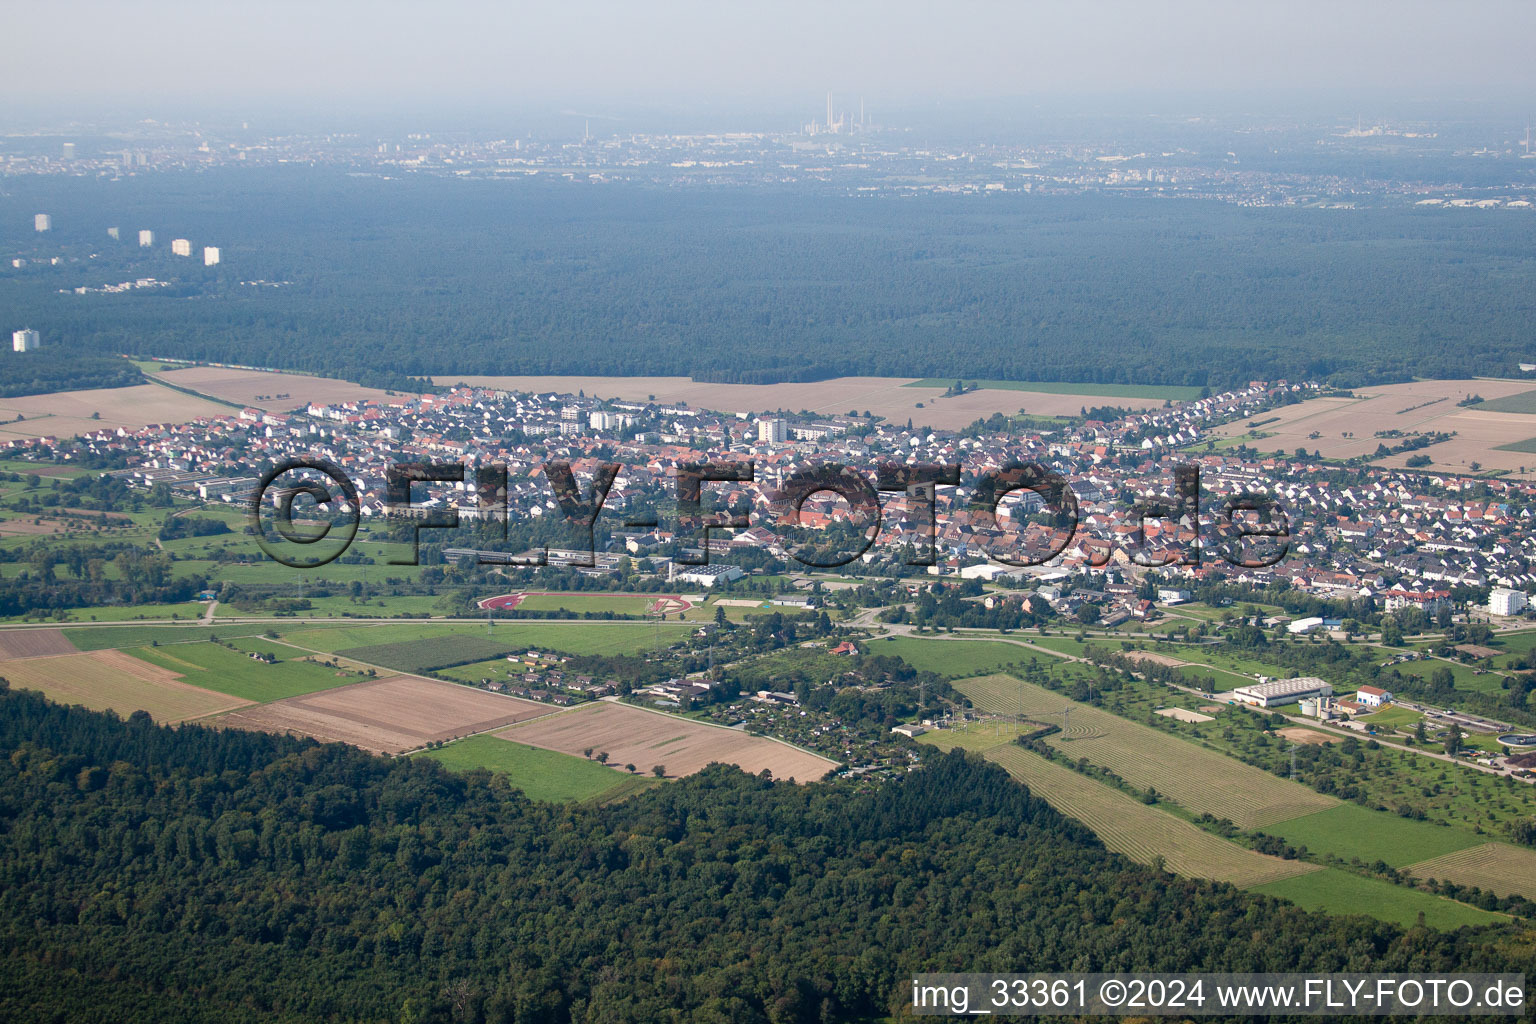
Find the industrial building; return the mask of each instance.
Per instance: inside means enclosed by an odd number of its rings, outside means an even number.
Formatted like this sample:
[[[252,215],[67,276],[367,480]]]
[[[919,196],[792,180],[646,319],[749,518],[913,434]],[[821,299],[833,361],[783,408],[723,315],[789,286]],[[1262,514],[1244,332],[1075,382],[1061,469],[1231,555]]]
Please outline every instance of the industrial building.
[[[705,565],[675,570],[669,577],[670,580],[681,583],[690,583],[712,588],[716,583],[723,581],[727,582],[743,578],[746,574],[739,567],[732,565]],[[676,568],[675,562],[672,568]]]
[[[1356,701],[1365,707],[1374,708],[1379,708],[1392,702],[1392,694],[1388,691],[1369,685],[1360,685],[1356,695]]]
[[[1297,702],[1305,698],[1311,698],[1332,696],[1333,690],[1330,684],[1318,677],[1300,677],[1291,679],[1265,681],[1238,688],[1233,691],[1235,700],[1265,708]]]

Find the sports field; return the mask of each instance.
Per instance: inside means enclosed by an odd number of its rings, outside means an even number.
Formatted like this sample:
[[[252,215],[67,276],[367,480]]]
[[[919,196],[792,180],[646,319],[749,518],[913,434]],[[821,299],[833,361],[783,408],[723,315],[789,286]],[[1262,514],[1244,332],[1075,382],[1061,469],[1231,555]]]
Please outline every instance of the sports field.
[[[639,616],[653,614],[670,614],[687,611],[693,604],[677,595],[564,592],[517,592],[484,599],[477,603],[483,609],[515,609],[535,611],[567,611],[574,615],[593,614],[618,614]]]
[[[1478,845],[1409,865],[1407,871],[1417,877],[1450,881],[1460,885],[1475,886],[1502,896],[1517,893],[1528,899],[1536,900],[1536,851],[1498,842]]]
[[[200,718],[249,705],[249,701],[186,683],[178,673],[149,664],[120,651],[108,650],[6,662],[3,674],[14,688],[38,690],[51,700],[65,704],[77,704],[96,710],[112,709],[125,718],[135,710],[147,711],[155,721],[168,724]]]
[[[1422,912],[1425,924],[1438,929],[1451,930],[1466,925],[1476,926],[1508,922],[1508,917],[1421,891],[1333,868],[1327,868],[1319,872],[1275,881],[1252,887],[1252,891],[1286,900],[1304,908],[1339,915],[1366,915],[1397,924],[1405,928],[1413,927]]]
[[[1281,838],[1294,847],[1305,847],[1313,853],[1332,854],[1346,860],[1357,858],[1368,865],[1381,860],[1396,868],[1478,845],[1481,840],[1467,831],[1423,821],[1416,821],[1349,803],[1342,803],[1328,809],[1264,826],[1261,831]]]
[[[486,731],[550,712],[547,706],[451,683],[408,676],[391,676],[248,708],[219,718],[219,724],[262,731],[296,733],[326,742],[341,741],[379,753],[398,753],[423,747],[430,742],[444,741]]]
[[[774,739],[613,702],[599,701],[497,732],[498,738],[580,756],[587,749],[608,754],[610,764],[634,764],[641,773],[649,773],[654,765],[663,765],[667,777],[687,776],[715,762],[730,763],[753,775],[767,769],[774,778],[805,782],[817,781],[837,763]]]
[[[1138,789],[1152,789],[1197,814],[1206,812],[1247,829],[1282,821],[1337,805],[1336,800],[1206,748],[1008,676],[995,675],[956,681],[955,686],[986,712],[1024,715],[1041,722],[1066,726],[1045,741],[1073,759],[1083,759],[1107,769]]]
[[[1243,848],[1171,814],[1143,804],[1125,794],[1070,769],[1055,764],[1015,744],[1007,743],[990,749],[984,756],[999,764],[1062,813],[1085,823],[1111,849],[1145,865],[1162,856],[1168,870],[1186,877],[1209,878],[1245,887],[1318,871],[1319,865],[1273,857]]]

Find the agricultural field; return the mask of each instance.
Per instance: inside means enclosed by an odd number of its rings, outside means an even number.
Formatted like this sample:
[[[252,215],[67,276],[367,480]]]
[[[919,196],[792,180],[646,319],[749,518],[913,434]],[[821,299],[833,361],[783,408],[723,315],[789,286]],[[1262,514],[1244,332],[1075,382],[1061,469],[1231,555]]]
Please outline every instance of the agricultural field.
[[[493,639],[510,650],[537,649],[571,653],[623,655],[650,650],[658,643],[669,644],[688,628],[677,623],[607,622],[551,623],[498,621],[488,629],[484,623],[440,623],[416,622],[279,627],[285,638],[297,646],[328,653],[373,646],[397,645],[420,640],[448,640],[456,643],[466,638]]]
[[[1186,401],[1197,399],[1202,389],[1194,386],[1080,383],[1070,382],[1024,382],[987,379],[979,380],[964,378],[964,384],[986,390],[1026,391],[1041,394],[1088,396],[1099,398],[1123,398]],[[926,378],[903,385],[910,388],[947,389],[953,385],[954,379]]]
[[[1242,828],[1260,827],[1337,805],[1336,800],[1196,744],[1008,676],[995,675],[956,681],[955,686],[983,710],[1003,714],[1021,714],[1037,721],[1054,724],[1066,723],[1065,729],[1045,741],[1072,759],[1084,759],[1108,770],[1138,789],[1151,789],[1191,811],[1228,819]]]
[[[944,429],[958,429],[998,412],[1010,416],[1022,410],[1039,416],[1076,416],[1085,405],[1110,404],[1139,409],[1161,407],[1164,396],[1136,396],[1120,393],[1127,386],[1084,384],[1042,384],[1032,389],[1011,381],[1008,387],[987,387],[952,398],[940,397],[954,380],[925,381],[911,378],[843,377],[820,381],[761,385],[703,383],[684,377],[510,376],[473,376],[437,375],[433,382],[440,385],[455,383],[538,392],[585,393],[595,397],[685,404],[696,408],[729,412],[750,412],[781,409],[810,410],[828,416],[867,411],[893,422],[907,422]]]
[[[82,651],[155,645],[176,644],[206,641],[214,637],[225,638],[245,634],[257,634],[263,626],[201,626],[190,623],[186,625],[131,625],[70,628],[60,630],[72,645]]]
[[[1520,390],[1520,391],[1489,400],[1476,407],[1487,411],[1523,414],[1536,414],[1536,390]]]
[[[1062,813],[1085,823],[1111,849],[1145,865],[1161,856],[1168,870],[1185,877],[1214,879],[1245,887],[1318,871],[1319,866],[1300,861],[1288,861],[1243,848],[1171,814],[1143,804],[1129,796],[1091,778],[1051,762],[1017,745],[1007,743],[990,749],[985,756],[1001,766]]]
[[[0,662],[23,658],[31,658],[76,653],[79,649],[68,640],[61,629],[0,630]]]
[[[1366,864],[1382,861],[1394,867],[1400,867],[1479,845],[1479,837],[1456,828],[1408,819],[1348,803],[1344,803],[1325,810],[1265,826],[1261,831],[1281,838],[1294,847],[1303,847],[1314,853],[1335,855],[1347,861],[1357,859]]]
[[[42,395],[0,399],[0,440],[46,436],[67,437],[92,431],[122,427],[134,430],[152,423],[183,423],[199,417],[227,416],[234,412],[229,406],[181,393],[157,384],[147,383],[128,387],[81,390]]]
[[[355,683],[366,677],[361,672],[319,665],[303,652],[273,642],[248,638],[235,641],[238,650],[207,641],[156,647],[133,647],[123,652],[143,662],[177,673],[192,684],[257,703],[264,703]],[[279,659],[274,665],[250,657],[248,651],[269,654]]]
[[[146,372],[163,379],[166,383],[226,402],[273,411],[300,409],[312,403],[330,404],[371,399],[383,403],[389,402],[391,397],[385,391],[365,387],[343,380],[292,373],[281,373],[202,366],[152,368]]]
[[[1421,891],[1327,867],[1322,871],[1254,886],[1251,890],[1291,902],[1305,909],[1339,915],[1367,915],[1408,928],[1415,926],[1422,912],[1425,924],[1438,929],[1451,930],[1467,925],[1475,926],[1507,922],[1508,917]]]
[[[1,673],[14,688],[36,690],[57,703],[83,706],[96,710],[112,709],[125,718],[135,710],[147,711],[156,722],[168,724],[197,719],[247,706],[249,701],[184,682],[180,674],[131,657],[120,651],[108,650],[86,653],[7,661]]]
[[[252,707],[220,717],[217,722],[225,726],[308,736],[324,742],[343,741],[377,753],[396,754],[425,747],[428,743],[457,739],[550,713],[549,707],[452,683],[401,675],[362,682]]]
[[[774,739],[609,701],[594,702],[507,729],[495,734],[500,738],[579,756],[587,749],[608,754],[610,763],[621,765],[633,763],[639,772],[649,773],[654,765],[663,764],[667,778],[690,775],[715,762],[731,763],[752,774],[768,770],[774,778],[805,782],[817,781],[837,763]]]
[[[555,802],[609,799],[659,783],[651,775],[631,776],[621,768],[607,767],[581,757],[513,742],[495,736],[482,734],[466,738],[416,755],[437,760],[449,769],[460,771],[482,768],[506,775],[510,783],[531,799]]]
[[[1380,465],[1401,468],[1410,455],[1423,454],[1433,459],[1433,468],[1469,473],[1472,461],[1487,469],[1503,469],[1518,474],[1522,467],[1536,470],[1536,460],[1500,447],[1530,438],[1534,421],[1511,408],[1529,405],[1530,382],[1477,379],[1473,380],[1425,380],[1355,389],[1355,398],[1317,398],[1261,414],[1263,438],[1248,442],[1261,452],[1293,451],[1300,446],[1329,458],[1371,457],[1381,443],[1391,446],[1410,434],[1440,432],[1458,435],[1443,443],[1373,461]],[[1217,428],[1214,435],[1234,438],[1250,436],[1246,423],[1238,422]],[[1457,404],[1475,393],[1486,401],[1468,408]],[[1403,437],[1379,437],[1382,431],[1400,431]]]
[[[382,666],[402,672],[422,672],[454,665],[496,658],[521,649],[521,645],[499,636],[491,637],[480,635],[445,635],[392,643],[387,643],[343,649],[335,652],[338,656],[362,663]]]
[[[1473,886],[1505,896],[1515,892],[1528,899],[1536,900],[1536,851],[1497,842],[1473,846],[1448,854],[1409,865],[1407,871],[1417,877],[1448,881],[1465,886]]]

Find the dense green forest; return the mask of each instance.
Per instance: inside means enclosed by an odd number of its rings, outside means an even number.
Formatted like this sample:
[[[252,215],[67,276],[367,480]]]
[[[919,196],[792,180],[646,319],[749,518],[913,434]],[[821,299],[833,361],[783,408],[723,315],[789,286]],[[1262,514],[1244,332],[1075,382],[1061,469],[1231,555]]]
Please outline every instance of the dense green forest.
[[[73,346],[68,349],[43,348],[29,353],[0,352],[0,398],[76,389],[122,387],[145,382],[143,376],[131,362],[116,355],[95,355],[82,352]]]
[[[124,1020],[248,1022],[321,1021],[829,1022],[884,1016],[900,1005],[909,971],[936,970],[1532,970],[1529,935],[1516,926],[1444,933],[1310,913],[1224,886],[1183,880],[1121,859],[993,766],[958,752],[932,756],[922,768],[890,783],[777,784],[721,766],[611,806],[533,804],[491,773],[450,774],[430,760],[377,758],[341,745],[197,726],[160,728],[140,712],[128,719],[51,704],[32,693],[0,690],[0,1018],[10,1022]]]
[[[300,369],[395,385],[407,374],[572,373],[693,375],[701,379],[756,382],[861,374],[1226,386],[1257,378],[1326,378],[1345,385],[1429,375],[1511,374],[1536,351],[1532,336],[1536,272],[1529,215],[1458,210],[1246,208],[1208,201],[1090,196],[853,197],[776,189],[666,190],[537,179],[499,182],[416,176],[389,179],[298,168],[139,175],[125,180],[18,178],[0,202],[0,247],[25,254],[42,245],[80,260],[0,270],[0,306],[73,352],[149,354]],[[222,247],[225,262],[213,268],[105,238],[112,224]],[[110,294],[59,293],[150,274],[172,286]],[[42,242],[22,230],[37,209],[52,211],[56,229]]]

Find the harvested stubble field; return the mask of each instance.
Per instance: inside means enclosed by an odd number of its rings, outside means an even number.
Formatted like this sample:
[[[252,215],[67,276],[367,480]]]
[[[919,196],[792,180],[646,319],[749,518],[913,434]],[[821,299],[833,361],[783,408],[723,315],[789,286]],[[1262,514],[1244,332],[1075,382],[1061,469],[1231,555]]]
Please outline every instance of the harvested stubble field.
[[[65,704],[78,704],[96,710],[111,709],[125,717],[136,710],[147,711],[156,722],[170,724],[246,707],[251,702],[181,682],[180,674],[149,664],[118,650],[97,651],[6,662],[3,673],[13,687],[38,690],[51,700]]]
[[[78,649],[66,637],[61,629],[54,628],[21,630],[0,630],[0,661],[26,658],[43,657],[77,653]]]
[[[392,676],[273,702],[220,717],[219,724],[261,731],[296,733],[325,742],[340,741],[380,753],[399,753],[429,744],[482,732],[550,713],[550,707],[451,683],[402,675]]]
[[[1517,893],[1528,899],[1536,899],[1536,851],[1493,841],[1411,865],[1405,870],[1417,877],[1451,881],[1459,885],[1475,886],[1502,896]]]
[[[168,370],[151,376],[173,385],[226,401],[269,410],[299,409],[311,403],[331,404],[371,399],[385,404],[392,399],[385,391],[365,387],[343,380],[305,375],[203,366],[194,366]]]
[[[959,429],[995,413],[1014,414],[1022,410],[1038,416],[1076,416],[1084,406],[1110,404],[1137,409],[1155,408],[1164,404],[1161,398],[1114,395],[1115,385],[1100,389],[1113,401],[1100,402],[1092,384],[1083,384],[1079,393],[1061,393],[985,387],[957,397],[941,398],[951,381],[928,388],[915,378],[847,377],[811,382],[758,385],[697,382],[685,377],[518,376],[468,376],[438,375],[433,381],[439,385],[461,382],[477,386],[539,392],[584,393],[595,396],[635,401],[680,402],[696,408],[728,412],[808,409],[828,416],[867,411],[893,422],[907,421],[943,429]]]
[[[1318,398],[1260,414],[1258,420],[1270,420],[1257,429],[1266,436],[1248,443],[1261,451],[1292,451],[1300,446],[1332,459],[1372,455],[1381,443],[1390,447],[1414,433],[1456,433],[1454,438],[1418,451],[1398,454],[1378,461],[1380,465],[1402,468],[1410,455],[1427,454],[1437,469],[1468,472],[1474,460],[1487,469],[1536,470],[1536,461],[1528,454],[1503,450],[1499,447],[1536,435],[1536,422],[1528,415],[1457,404],[1475,393],[1490,401],[1531,391],[1530,382],[1477,379],[1471,380],[1430,380],[1355,389],[1355,398]],[[1246,420],[1216,428],[1216,435],[1235,437],[1247,434]],[[1377,437],[1377,432],[1400,431],[1405,437]]]
[[[66,437],[86,432],[120,427],[137,429],[152,423],[183,423],[198,417],[227,416],[234,411],[229,407],[154,384],[144,384],[121,388],[96,389],[0,399],[0,439],[47,436]]]
[[[1012,743],[988,750],[985,757],[997,763],[1059,811],[1086,824],[1110,849],[1145,865],[1161,855],[1168,870],[1187,877],[1213,879],[1243,886],[1259,885],[1319,870],[1319,865],[1273,857],[1240,847],[1169,813],[1142,804],[1127,795],[1072,770],[1053,763]]]
[[[1254,828],[1335,806],[1339,802],[1297,783],[1281,779],[1212,750],[1008,676],[987,676],[955,682],[956,687],[985,711],[1006,714],[1019,713],[1046,723],[1061,723],[1063,710],[1069,710],[1067,730],[1048,737],[1046,742],[1073,759],[1083,758],[1108,770],[1138,789],[1152,788],[1191,811],[1228,819],[1242,828]]]
[[[1276,733],[1282,737],[1297,744],[1310,745],[1324,745],[1339,742],[1341,738],[1312,729],[1298,726],[1279,728]]]
[[[837,763],[770,738],[604,700],[501,731],[500,738],[570,754],[582,755],[587,748],[607,753],[611,765],[634,764],[640,772],[649,772],[654,765],[663,764],[667,778],[690,775],[715,762],[731,763],[752,774],[768,769],[774,778],[806,782],[818,780]]]

